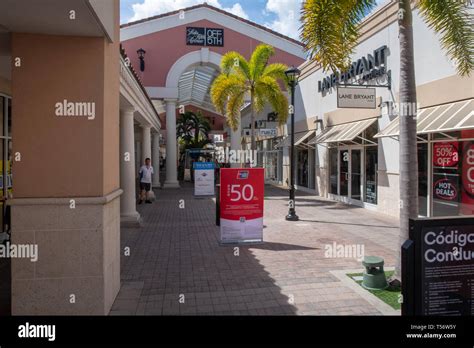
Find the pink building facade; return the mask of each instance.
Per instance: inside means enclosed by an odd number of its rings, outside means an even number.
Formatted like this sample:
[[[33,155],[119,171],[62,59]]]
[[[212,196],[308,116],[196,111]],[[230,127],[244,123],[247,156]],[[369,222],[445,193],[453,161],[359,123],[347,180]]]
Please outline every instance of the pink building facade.
[[[164,131],[162,135],[166,143],[166,180],[163,187],[178,187],[176,164],[177,160],[176,122],[177,112],[185,110],[201,110],[211,121],[213,133],[227,134],[232,148],[240,146],[241,130],[232,133],[227,127],[224,116],[217,113],[210,101],[209,90],[214,79],[219,73],[219,67],[222,56],[229,51],[237,51],[248,59],[259,44],[264,43],[274,47],[275,53],[270,62],[277,62],[292,66],[298,66],[304,62],[305,55],[302,43],[224,11],[206,4],[202,4],[182,10],[160,15],[121,26],[121,42],[136,71],[140,71],[140,60],[136,52],[141,49],[145,50],[145,69],[139,73],[141,80],[159,113]]]

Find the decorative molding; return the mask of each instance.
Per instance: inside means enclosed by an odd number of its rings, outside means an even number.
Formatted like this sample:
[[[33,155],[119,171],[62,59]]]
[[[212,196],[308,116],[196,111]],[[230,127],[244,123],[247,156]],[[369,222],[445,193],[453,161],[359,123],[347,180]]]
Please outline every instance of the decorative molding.
[[[80,197],[58,198],[14,198],[7,201],[7,204],[12,206],[27,205],[69,205],[71,199],[74,199],[76,205],[103,205],[108,203],[114,200],[122,195],[123,191],[122,189],[118,189],[104,196],[98,197]]]
[[[158,130],[161,129],[161,125],[158,114],[156,110],[148,96],[139,84],[132,72],[128,67],[123,57],[120,57],[120,90],[121,96],[125,98],[130,105],[136,109],[148,122],[153,127]]]
[[[135,22],[126,24],[121,26],[120,36],[121,41],[125,41],[146,35],[181,26],[190,24],[202,20],[206,20],[269,45],[296,56],[305,59],[306,54],[302,43],[247,20],[241,18],[206,4],[202,4],[194,7],[184,9]],[[185,13],[185,18],[180,18],[180,12]]]

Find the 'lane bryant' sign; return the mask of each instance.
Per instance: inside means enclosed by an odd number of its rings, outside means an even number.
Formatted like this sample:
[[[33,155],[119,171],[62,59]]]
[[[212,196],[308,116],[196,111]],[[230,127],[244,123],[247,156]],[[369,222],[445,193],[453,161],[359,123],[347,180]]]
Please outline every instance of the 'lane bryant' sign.
[[[188,27],[187,26],[186,35],[186,45],[205,46],[224,47],[224,29],[214,28],[189,27]]]

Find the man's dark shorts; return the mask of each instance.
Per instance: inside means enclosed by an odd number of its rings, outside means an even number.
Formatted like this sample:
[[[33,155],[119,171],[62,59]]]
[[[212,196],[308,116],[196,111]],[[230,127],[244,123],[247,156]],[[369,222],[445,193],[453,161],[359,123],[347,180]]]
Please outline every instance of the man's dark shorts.
[[[146,183],[140,182],[140,189],[141,191],[145,190],[147,192],[151,191],[151,185],[150,183]]]

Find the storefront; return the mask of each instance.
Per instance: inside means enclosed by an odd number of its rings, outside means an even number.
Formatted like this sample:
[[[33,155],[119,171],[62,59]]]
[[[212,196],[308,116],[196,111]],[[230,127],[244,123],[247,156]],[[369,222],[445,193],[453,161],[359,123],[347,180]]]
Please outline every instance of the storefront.
[[[328,129],[316,137],[311,143],[327,147],[328,155],[329,178],[328,189],[328,197],[332,199],[359,205],[377,205],[377,185],[378,145],[374,136],[377,132],[378,128],[377,118],[371,118],[369,119],[335,126]]]
[[[296,155],[296,172],[296,187],[299,189],[304,189],[315,190],[315,153],[314,146],[310,144],[310,143],[314,137],[314,132],[309,137],[304,140],[299,142],[295,149]]]
[[[282,176],[282,167],[283,153],[282,149],[275,146],[281,141],[281,137],[269,138],[271,139],[262,140],[257,142],[257,166],[265,168],[265,182],[275,184],[281,184],[283,180]]]
[[[400,55],[398,35],[397,4],[389,2],[366,19],[361,26],[361,38],[352,58],[348,71],[325,71],[315,62],[306,62],[300,66],[301,74],[295,97],[295,124],[312,124],[315,117],[320,120],[315,137],[306,143],[307,149],[297,149],[296,173],[298,185],[312,187],[307,175],[314,177],[316,193],[323,197],[356,205],[395,217],[399,216],[400,180],[400,144],[398,138]],[[446,59],[446,54],[439,45],[439,37],[423,22],[415,8],[414,13],[414,33],[415,69],[417,86],[418,144],[419,215],[428,217],[470,215],[474,213],[474,76],[464,78],[457,75],[455,66]],[[371,98],[366,103],[345,97],[358,94]],[[301,143],[299,136],[295,134],[295,145],[299,148]]]
[[[434,107],[421,109],[418,114],[418,145],[419,215],[429,217],[474,215],[474,98],[457,102],[445,104]],[[399,133],[398,117],[375,137],[379,138],[388,137],[397,138]]]
[[[315,136],[314,130],[306,130],[295,132],[295,138],[294,142],[295,148],[295,187],[300,190],[313,192],[315,188],[315,146],[311,144]],[[289,135],[281,139],[277,146],[283,152],[289,156],[291,138]],[[289,178],[289,165],[287,166],[287,172],[286,177]]]

